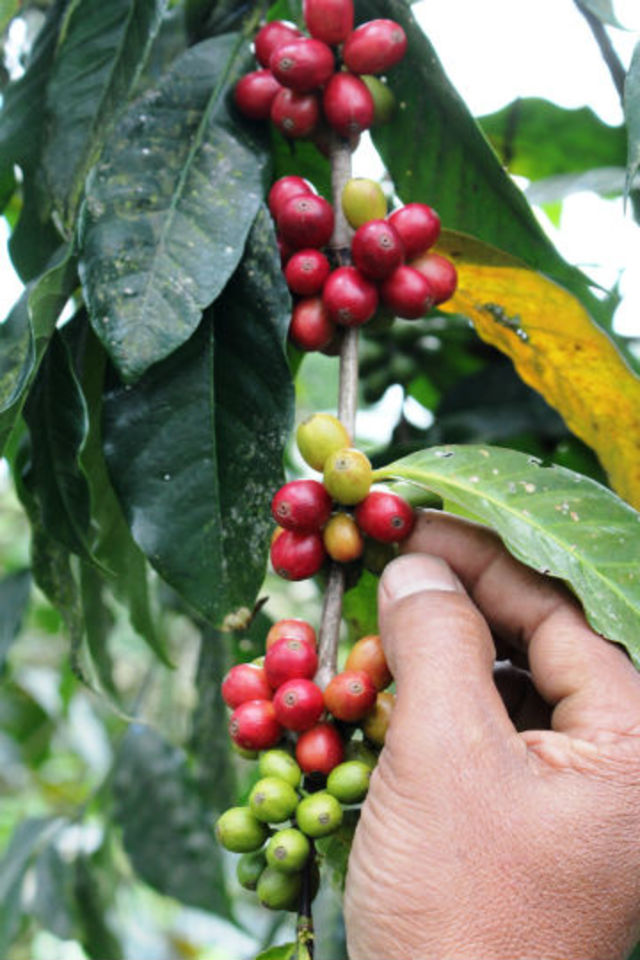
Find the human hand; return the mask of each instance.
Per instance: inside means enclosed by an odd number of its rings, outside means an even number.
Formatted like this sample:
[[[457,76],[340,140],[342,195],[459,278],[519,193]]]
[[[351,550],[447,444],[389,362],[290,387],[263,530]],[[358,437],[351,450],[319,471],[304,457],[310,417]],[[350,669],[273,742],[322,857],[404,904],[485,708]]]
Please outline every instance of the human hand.
[[[618,960],[628,955],[640,933],[640,677],[623,651],[591,631],[578,605],[562,585],[517,563],[489,530],[437,512],[424,512],[400,556],[385,569],[379,588],[380,633],[397,687],[397,700],[387,737],[356,832],[347,877],[345,912],[350,960]],[[497,642],[500,655],[526,659],[532,682],[501,675],[510,715],[493,678]],[[550,728],[520,729],[524,713],[536,727],[550,717]]]

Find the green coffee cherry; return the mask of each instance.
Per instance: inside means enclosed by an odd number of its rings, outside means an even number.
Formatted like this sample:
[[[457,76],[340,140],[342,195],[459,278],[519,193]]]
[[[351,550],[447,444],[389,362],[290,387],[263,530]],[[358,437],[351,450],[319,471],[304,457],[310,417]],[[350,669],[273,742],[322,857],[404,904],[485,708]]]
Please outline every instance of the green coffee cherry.
[[[368,790],[371,773],[371,768],[361,761],[355,760],[341,763],[332,770],[327,780],[327,791],[342,803],[347,804],[360,803],[364,798]]]
[[[374,102],[374,118],[372,126],[376,126],[386,124],[392,119],[396,104],[396,99],[389,86],[376,76],[370,75],[361,75],[360,78],[371,94]]]
[[[378,757],[376,753],[366,744],[360,740],[352,740],[345,746],[345,761],[358,761],[366,765],[371,771],[377,765]]]
[[[372,469],[370,461],[363,452],[354,448],[344,448],[333,453],[327,458],[324,469],[324,483],[325,487],[334,500],[341,504],[348,505],[354,505],[362,501],[369,491],[372,481]]]
[[[300,802],[296,812],[296,820],[300,829],[309,836],[315,838],[326,836],[336,831],[341,824],[343,816],[342,808],[338,800],[324,790],[307,797]]]
[[[260,848],[266,839],[268,831],[264,823],[260,822],[249,807],[233,807],[224,812],[219,818],[216,824],[215,831],[218,841],[228,850],[240,853],[250,852]]]
[[[267,865],[265,853],[262,849],[257,851],[243,854],[239,859],[236,868],[236,872],[238,880],[241,886],[248,890],[255,891],[260,876]]]
[[[342,193],[341,200],[343,212],[350,225],[355,229],[374,219],[384,219],[387,214],[387,202],[382,188],[378,182],[367,178],[352,178],[346,183]]]
[[[296,873],[302,869],[308,858],[310,851],[310,843],[306,836],[300,830],[293,828],[286,828],[275,833],[270,839],[266,849],[266,859],[269,866],[287,873]]]
[[[351,441],[347,430],[340,420],[330,414],[322,413],[315,413],[303,421],[298,427],[296,433],[296,441],[301,455],[307,464],[317,471],[322,471],[327,457],[335,451],[349,446]]]
[[[271,909],[296,909],[302,883],[302,873],[288,874],[278,869],[267,866],[260,876],[257,886],[257,893],[260,903],[264,906]]]
[[[284,750],[280,749],[271,749],[261,754],[258,766],[261,777],[277,777],[285,781],[295,788],[300,784],[302,777],[302,772],[299,766],[293,757]]]
[[[255,817],[266,823],[278,823],[290,818],[298,806],[299,798],[292,786],[285,781],[278,777],[266,777],[259,780],[252,789],[249,798],[249,805]]]

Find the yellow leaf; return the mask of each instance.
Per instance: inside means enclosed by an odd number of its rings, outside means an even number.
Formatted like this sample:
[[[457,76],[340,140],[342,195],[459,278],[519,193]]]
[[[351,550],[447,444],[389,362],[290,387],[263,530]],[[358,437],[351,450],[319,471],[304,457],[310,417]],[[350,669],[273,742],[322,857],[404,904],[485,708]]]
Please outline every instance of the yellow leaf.
[[[580,302],[564,288],[504,252],[465,235],[450,231],[443,231],[436,250],[451,259],[457,267],[459,282],[455,296],[442,307],[446,311],[464,314],[472,320],[479,335],[511,358],[521,378],[540,393],[560,413],[571,430],[596,452],[616,492],[636,508],[640,508],[640,380],[604,331],[596,325]]]

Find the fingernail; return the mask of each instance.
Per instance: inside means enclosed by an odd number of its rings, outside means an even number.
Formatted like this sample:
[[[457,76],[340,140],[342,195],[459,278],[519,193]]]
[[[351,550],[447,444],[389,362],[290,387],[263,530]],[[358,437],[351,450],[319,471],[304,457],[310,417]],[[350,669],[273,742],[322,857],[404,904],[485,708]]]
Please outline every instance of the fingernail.
[[[407,554],[392,561],[385,569],[380,581],[380,589],[388,600],[395,601],[423,591],[436,591],[465,592],[461,583],[445,561],[437,557],[420,554]]]

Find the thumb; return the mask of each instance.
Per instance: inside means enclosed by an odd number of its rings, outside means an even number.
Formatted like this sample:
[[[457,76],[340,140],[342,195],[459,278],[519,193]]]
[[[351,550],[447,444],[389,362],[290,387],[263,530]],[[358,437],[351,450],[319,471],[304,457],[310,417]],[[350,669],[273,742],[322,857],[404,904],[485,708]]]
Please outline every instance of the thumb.
[[[385,569],[379,585],[379,614],[380,632],[388,663],[396,681],[397,699],[387,744],[391,750],[399,749],[411,766],[419,759],[429,764],[446,759],[468,760],[470,752],[481,746],[504,750],[505,741],[518,738],[493,680],[495,649],[488,625],[447,563],[439,558],[423,554],[407,554],[392,561]]]

